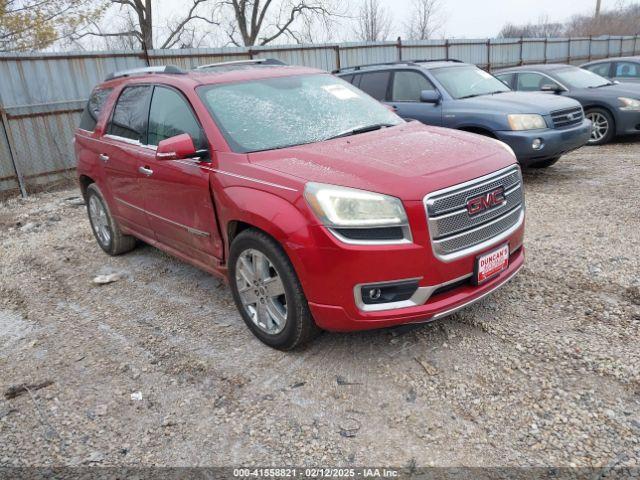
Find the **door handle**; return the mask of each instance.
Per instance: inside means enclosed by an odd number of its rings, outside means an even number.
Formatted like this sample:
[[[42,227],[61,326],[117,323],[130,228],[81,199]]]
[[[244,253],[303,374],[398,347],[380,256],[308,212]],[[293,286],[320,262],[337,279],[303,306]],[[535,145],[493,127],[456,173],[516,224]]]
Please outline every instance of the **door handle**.
[[[99,154],[99,159],[102,161],[106,163],[109,159],[109,156],[105,154]]]
[[[153,170],[149,169],[151,168],[141,166],[138,170],[139,172],[147,176],[149,176],[153,174]]]

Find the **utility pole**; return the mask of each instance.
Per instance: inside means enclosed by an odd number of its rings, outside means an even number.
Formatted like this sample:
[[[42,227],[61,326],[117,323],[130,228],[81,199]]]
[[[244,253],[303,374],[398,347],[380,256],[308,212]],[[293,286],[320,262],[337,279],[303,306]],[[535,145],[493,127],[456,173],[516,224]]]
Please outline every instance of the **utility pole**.
[[[600,14],[601,6],[601,0],[596,0],[595,19],[599,18]]]

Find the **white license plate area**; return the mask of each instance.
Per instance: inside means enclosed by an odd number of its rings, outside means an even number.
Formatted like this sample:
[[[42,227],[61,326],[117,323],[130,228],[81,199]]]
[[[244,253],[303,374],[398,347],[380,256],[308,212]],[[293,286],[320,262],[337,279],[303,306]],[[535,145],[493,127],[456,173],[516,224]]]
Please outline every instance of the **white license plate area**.
[[[509,244],[505,244],[491,251],[476,258],[474,279],[476,284],[481,284],[489,280],[508,268],[509,262]]]

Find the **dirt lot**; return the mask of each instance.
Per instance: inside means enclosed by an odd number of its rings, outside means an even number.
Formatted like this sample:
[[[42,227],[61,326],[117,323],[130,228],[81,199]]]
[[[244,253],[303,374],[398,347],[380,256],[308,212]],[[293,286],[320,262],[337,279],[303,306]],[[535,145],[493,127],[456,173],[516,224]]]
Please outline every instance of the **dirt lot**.
[[[525,172],[528,213],[527,266],[507,287],[466,311],[441,321],[410,328],[351,334],[325,334],[302,352],[283,353],[266,348],[251,335],[240,319],[225,284],[146,245],[117,259],[104,255],[93,239],[83,205],[78,205],[76,189],[44,194],[0,204],[0,465],[237,465],[241,464],[338,465],[592,465],[636,465],[640,464],[640,224],[640,142],[636,140],[599,148],[585,148],[568,156],[549,170]],[[50,380],[52,385],[7,399],[1,393],[18,384],[36,384]],[[103,287],[92,284],[96,274],[122,272],[123,279]]]

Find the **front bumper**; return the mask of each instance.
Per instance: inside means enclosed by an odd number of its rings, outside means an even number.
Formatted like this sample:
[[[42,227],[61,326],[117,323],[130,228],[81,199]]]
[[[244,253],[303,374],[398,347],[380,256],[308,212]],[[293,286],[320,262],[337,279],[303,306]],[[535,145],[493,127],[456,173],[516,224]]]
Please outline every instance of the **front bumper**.
[[[493,291],[504,283],[520,269],[524,261],[524,221],[504,239],[497,238],[471,254],[444,262],[435,256],[428,231],[424,205],[421,201],[405,202],[405,208],[412,228],[413,238],[412,243],[378,246],[348,245],[337,240],[324,226],[313,226],[310,231],[311,237],[308,242],[287,245],[287,250],[294,262],[315,321],[323,329],[333,331],[350,331],[380,328],[409,323],[424,322],[445,316]],[[424,290],[434,286],[447,287],[435,289],[421,304],[400,306],[396,308],[381,310],[367,310],[356,304],[354,288],[358,285],[400,281],[404,279],[419,279],[418,286]],[[476,256],[494,249],[504,243],[509,243],[510,259],[509,267],[497,277],[479,286],[473,285],[470,277],[474,270]]]
[[[495,132],[499,140],[503,141],[512,148],[521,165],[527,166],[543,160],[559,157],[586,144],[589,139],[591,132],[591,120],[584,119],[582,123],[569,128],[526,131],[499,131]],[[533,149],[532,144],[535,139],[541,139],[543,147],[539,149]]]
[[[616,135],[629,135],[640,134],[640,112],[636,111],[622,111],[622,110],[618,112],[618,118],[616,118]]]

